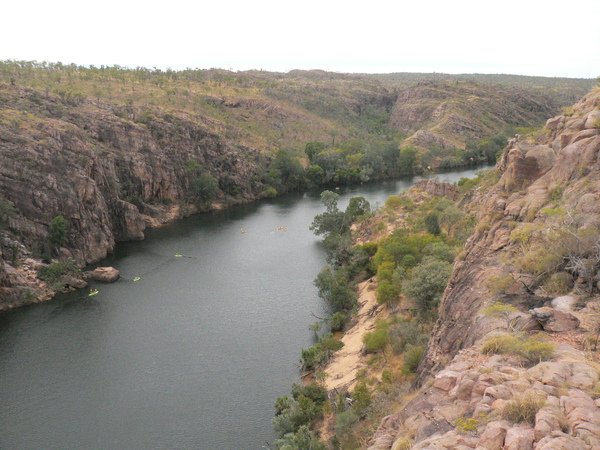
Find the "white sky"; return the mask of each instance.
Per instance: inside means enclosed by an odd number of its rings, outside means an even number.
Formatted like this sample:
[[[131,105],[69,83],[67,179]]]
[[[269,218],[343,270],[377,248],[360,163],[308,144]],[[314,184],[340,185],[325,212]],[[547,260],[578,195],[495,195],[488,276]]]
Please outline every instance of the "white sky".
[[[495,73],[594,78],[600,76],[600,0],[581,0],[577,2],[550,0],[502,0],[493,2],[482,0],[372,0],[368,1],[308,0],[293,2],[270,0],[173,0],[157,2],[134,0],[105,0],[101,2],[88,2],[84,0],[12,0],[3,3],[0,31],[0,59],[32,60],[95,65],[139,66],[180,69],[216,67],[235,70],[260,69],[283,72],[294,69],[319,69],[340,72],[390,73],[395,72]]]

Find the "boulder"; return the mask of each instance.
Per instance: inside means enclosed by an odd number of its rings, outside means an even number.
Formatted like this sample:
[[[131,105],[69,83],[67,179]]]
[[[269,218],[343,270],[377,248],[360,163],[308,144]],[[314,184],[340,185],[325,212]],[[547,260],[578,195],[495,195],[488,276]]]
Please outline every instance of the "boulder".
[[[542,326],[545,331],[561,332],[573,330],[579,328],[579,319],[571,314],[566,312],[557,310],[550,307],[541,307],[528,311]]]
[[[507,429],[510,428],[510,424],[503,420],[501,421],[495,421],[488,423],[479,440],[478,447],[479,449],[494,450],[501,450],[503,447]]]
[[[98,267],[91,273],[92,279],[96,281],[106,282],[111,283],[117,281],[120,277],[120,272],[116,269],[112,267]]]
[[[507,430],[503,450],[528,450],[532,449],[534,441],[534,430],[531,428],[518,426],[520,427],[512,427]]]
[[[587,129],[600,128],[600,110],[592,110],[587,116],[587,118],[585,122],[585,128]]]
[[[580,439],[573,436],[566,435],[566,434],[559,431],[555,431],[550,435],[537,442],[533,450],[585,450],[590,449],[590,446]]]
[[[60,283],[77,289],[81,289],[87,287],[88,283],[85,281],[81,279],[74,277],[70,275],[66,275],[61,278]]]
[[[563,311],[572,311],[577,303],[577,297],[569,295],[560,296],[555,298],[551,301],[551,306],[555,309]]]
[[[548,436],[553,432],[561,429],[561,422],[558,415],[561,409],[549,407],[544,407],[536,414],[535,421],[534,435],[537,442]]]

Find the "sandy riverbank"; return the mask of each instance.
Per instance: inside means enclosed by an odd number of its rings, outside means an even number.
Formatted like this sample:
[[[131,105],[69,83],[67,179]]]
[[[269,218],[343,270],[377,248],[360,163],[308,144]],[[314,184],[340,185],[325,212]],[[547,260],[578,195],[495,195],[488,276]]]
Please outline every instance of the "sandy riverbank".
[[[358,299],[359,309],[355,319],[354,325],[346,331],[342,339],[344,347],[337,352],[325,369],[325,371],[328,375],[324,383],[325,386],[328,391],[338,390],[352,390],[355,384],[357,371],[366,367],[366,359],[363,355],[363,345],[362,337],[366,332],[371,331],[374,327],[375,321],[383,309],[382,305],[378,305],[375,294],[375,284],[370,279],[358,285],[359,298]]]

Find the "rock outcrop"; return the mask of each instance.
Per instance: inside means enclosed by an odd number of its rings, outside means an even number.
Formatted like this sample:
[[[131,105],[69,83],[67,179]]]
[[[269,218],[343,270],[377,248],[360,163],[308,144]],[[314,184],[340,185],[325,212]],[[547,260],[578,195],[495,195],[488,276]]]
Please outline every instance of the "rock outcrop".
[[[466,244],[464,258],[455,263],[454,270],[439,309],[439,317],[422,363],[418,372],[417,383],[423,383],[428,374],[447,363],[459,350],[471,346],[490,330],[488,321],[482,320],[479,313],[482,306],[492,298],[487,280],[505,266],[501,258],[519,245],[510,236],[516,224],[543,223],[546,217],[540,212],[544,206],[553,206],[552,195],[561,194],[560,200],[566,209],[583,213],[591,221],[600,222],[600,163],[598,159],[600,151],[600,128],[584,128],[589,118],[600,106],[600,92],[592,92],[573,108],[573,116],[563,116],[556,120],[561,125],[554,129],[546,128],[539,133],[541,140],[540,144],[524,143],[522,138],[515,138],[504,152],[496,169],[501,176],[497,184],[484,194],[472,199],[473,209],[478,216],[478,221],[486,226],[480,226]],[[565,139],[559,129],[567,133],[571,138]],[[532,162],[525,164],[519,163],[529,157]],[[553,157],[548,156],[548,151],[554,153]]]
[[[472,193],[470,205],[479,222],[454,270],[440,305],[438,318],[413,384],[421,390],[399,413],[386,417],[370,442],[370,450],[405,448],[408,441],[413,449],[600,449],[600,412],[597,394],[600,378],[597,364],[589,360],[583,352],[568,344],[584,328],[591,332],[599,326],[596,313],[592,311],[593,322],[574,309],[578,298],[572,295],[552,298],[546,290],[552,286],[539,284],[544,273],[536,273],[536,265],[526,274],[523,255],[535,248],[527,245],[534,232],[550,243],[559,236],[570,235],[571,241],[562,242],[574,255],[565,266],[564,286],[571,286],[585,298],[597,290],[600,261],[595,255],[600,218],[600,127],[597,119],[600,108],[600,91],[596,90],[586,96],[565,115],[548,120],[545,128],[532,137],[518,136],[510,142],[496,168],[497,182]],[[483,339],[496,329],[507,327],[481,313],[482,306],[499,299],[511,303],[520,310],[509,317],[509,326],[516,330],[540,330],[556,340],[557,350],[552,358],[529,367],[513,357],[504,355],[489,356],[481,352]],[[506,410],[515,405],[522,410],[533,403],[537,406],[529,419],[512,417]],[[513,281],[512,290],[502,292],[492,281],[502,275]],[[583,251],[578,246],[588,245],[590,250]],[[534,252],[532,262],[541,263]],[[581,236],[590,236],[586,242]]]

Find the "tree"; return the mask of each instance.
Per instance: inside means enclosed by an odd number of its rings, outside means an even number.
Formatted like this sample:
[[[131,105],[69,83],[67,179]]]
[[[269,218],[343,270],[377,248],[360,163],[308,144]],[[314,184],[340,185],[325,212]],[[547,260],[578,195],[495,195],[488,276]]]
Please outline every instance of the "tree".
[[[401,148],[397,163],[401,174],[414,174],[417,158],[417,150],[411,147]]]
[[[441,229],[439,223],[439,217],[436,212],[432,212],[426,216],[424,220],[425,227],[428,233],[437,236],[441,233]]]
[[[314,156],[320,153],[326,149],[326,144],[322,142],[308,142],[305,147],[305,152],[308,157],[310,162],[312,163]]]
[[[362,195],[357,197],[353,197],[351,198],[347,207],[345,213],[350,221],[353,222],[360,217],[371,213],[370,204]]]
[[[331,191],[325,190],[321,195],[321,202],[326,207],[326,212],[318,215],[314,219],[310,227],[311,231],[318,235],[324,235],[326,236],[332,233],[342,234],[349,229],[350,223],[348,222],[346,214],[338,209],[337,203],[339,199],[339,195]]]
[[[452,232],[458,223],[465,217],[465,213],[460,210],[454,206],[449,206],[440,213],[439,217],[439,221],[446,229],[448,236],[452,236]]]
[[[423,262],[413,269],[411,278],[403,284],[402,289],[405,295],[414,301],[420,315],[424,316],[430,311],[437,307],[452,271],[452,267],[449,263],[430,257],[425,257]]]
[[[207,172],[203,172],[194,179],[193,184],[193,189],[201,203],[208,203],[214,199],[218,191],[218,187],[219,185],[218,180]]]
[[[64,244],[66,240],[69,227],[69,222],[62,216],[60,215],[54,218],[49,228],[48,238],[53,248],[58,249]]]

